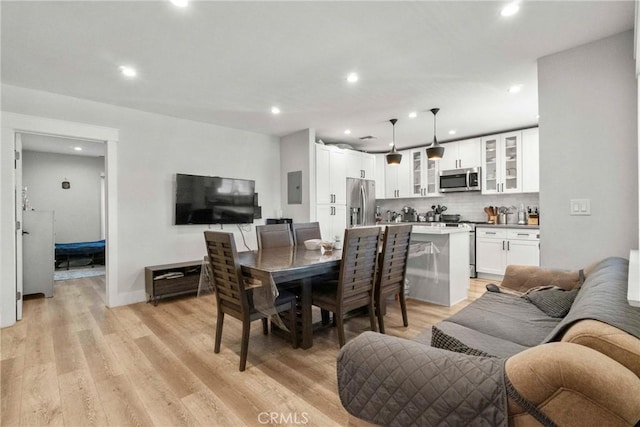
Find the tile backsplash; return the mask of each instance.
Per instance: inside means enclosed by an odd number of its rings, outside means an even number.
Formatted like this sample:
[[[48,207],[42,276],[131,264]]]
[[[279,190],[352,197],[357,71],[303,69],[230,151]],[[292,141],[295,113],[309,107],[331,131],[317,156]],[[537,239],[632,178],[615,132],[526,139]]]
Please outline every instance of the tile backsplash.
[[[539,207],[539,193],[502,194],[498,195],[483,195],[479,192],[461,192],[459,193],[449,193],[442,197],[416,198],[376,199],[376,205],[380,206],[383,218],[387,210],[399,212],[405,206],[409,206],[415,209],[420,215],[424,215],[428,211],[432,210],[431,206],[440,204],[447,206],[446,214],[460,214],[463,220],[478,221],[487,221],[487,216],[482,209],[486,206],[514,206],[518,208],[522,202],[526,210],[526,206]],[[539,212],[542,217],[544,212]]]

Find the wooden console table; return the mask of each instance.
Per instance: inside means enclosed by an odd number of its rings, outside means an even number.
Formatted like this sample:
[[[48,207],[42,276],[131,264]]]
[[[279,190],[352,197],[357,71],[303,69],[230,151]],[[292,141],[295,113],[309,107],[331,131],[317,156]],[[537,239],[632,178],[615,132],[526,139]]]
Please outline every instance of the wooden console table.
[[[200,279],[202,260],[151,266],[145,267],[145,289],[147,296],[147,301],[152,303],[156,306],[160,298],[185,294],[197,293]]]

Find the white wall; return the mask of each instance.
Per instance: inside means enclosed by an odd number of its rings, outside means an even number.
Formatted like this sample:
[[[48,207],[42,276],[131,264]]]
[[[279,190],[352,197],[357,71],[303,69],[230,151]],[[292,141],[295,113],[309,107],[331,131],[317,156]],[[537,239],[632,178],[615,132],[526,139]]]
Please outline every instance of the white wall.
[[[315,219],[315,211],[311,213],[311,207],[315,205],[315,129],[306,129],[295,133],[285,136],[280,139],[281,188],[282,208],[284,218],[291,218],[296,222],[308,222]],[[287,198],[287,173],[295,171],[302,171],[302,204],[289,205]],[[265,216],[265,211],[263,207],[263,216]]]
[[[101,174],[104,174],[104,158],[28,151],[23,151],[22,163],[23,167],[23,187],[27,187],[29,203],[36,210],[49,210],[55,212],[55,242],[63,243],[99,240],[101,235],[101,207],[100,203],[101,189]],[[62,189],[61,182],[66,179],[71,183],[70,189]]]
[[[629,257],[629,250],[638,246],[638,192],[637,85],[633,55],[633,31],[620,34],[543,58],[538,61],[540,152],[541,264],[546,267],[578,268],[608,256]],[[592,216],[569,216],[571,198],[591,199]]]
[[[264,212],[273,212],[280,208],[280,151],[278,138],[270,136],[185,120],[2,84],[2,110],[17,113],[117,128],[120,136],[117,150],[118,220],[118,300],[123,303],[144,300],[144,266],[199,259],[204,256],[203,232],[208,226],[173,226],[174,208],[175,174],[179,172],[206,175],[215,175],[255,180]],[[3,238],[10,235],[6,219],[12,216],[13,203],[5,203],[11,196],[3,192],[1,219]],[[2,158],[2,177],[11,176],[12,162],[11,151],[6,145],[14,143],[3,138]],[[244,226],[247,244],[253,249],[257,247],[254,226]],[[239,250],[243,249],[242,240],[236,226],[224,225],[224,231],[234,231]],[[3,274],[3,295],[10,294],[5,290],[15,285]],[[11,249],[3,244],[3,254]],[[211,229],[222,229],[220,225]]]

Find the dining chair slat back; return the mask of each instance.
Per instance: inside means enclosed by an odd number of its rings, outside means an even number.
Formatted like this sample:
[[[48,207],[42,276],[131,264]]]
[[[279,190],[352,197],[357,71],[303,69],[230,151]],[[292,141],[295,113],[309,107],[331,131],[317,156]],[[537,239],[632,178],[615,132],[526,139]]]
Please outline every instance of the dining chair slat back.
[[[372,330],[377,331],[374,310],[374,292],[380,231],[379,227],[363,227],[345,230],[341,265],[337,283],[331,282],[324,287],[320,287],[312,292],[312,304],[320,307],[323,312],[323,321],[327,312],[333,312],[338,334],[339,344],[341,348],[345,343],[344,317],[347,312],[362,307],[367,307]]]
[[[239,370],[244,372],[246,365],[250,327],[250,323],[255,320],[262,319],[263,333],[268,334],[268,315],[256,310],[253,304],[253,291],[245,286],[245,279],[241,269],[235,244],[235,239],[232,233],[209,231],[205,231],[204,234],[208,258],[211,271],[216,298],[217,313],[214,352],[219,354],[221,342],[224,318],[226,313],[242,321],[242,338]],[[282,291],[274,303],[274,309],[279,313],[288,310],[290,315],[291,337],[294,348],[297,347],[295,318],[296,296],[290,292]]]
[[[293,247],[293,239],[290,224],[269,224],[267,225],[256,226],[258,249],[263,249],[281,247]]]
[[[385,332],[383,315],[385,308],[384,306],[385,298],[391,295],[398,295],[402,313],[404,327],[408,326],[405,295],[405,284],[407,265],[412,228],[411,224],[405,225],[397,225],[387,226],[384,234],[375,291],[375,303],[379,326],[381,334]]]
[[[205,231],[205,239],[207,248],[207,252],[213,278],[217,304],[222,307],[235,317],[241,318],[249,308],[247,295],[239,263],[237,261],[237,253],[235,245],[235,241],[232,233],[226,233],[209,231]]]
[[[295,245],[303,245],[306,240],[317,239],[322,239],[321,235],[320,226],[318,222],[312,222],[308,223],[293,223],[292,226],[294,242]]]

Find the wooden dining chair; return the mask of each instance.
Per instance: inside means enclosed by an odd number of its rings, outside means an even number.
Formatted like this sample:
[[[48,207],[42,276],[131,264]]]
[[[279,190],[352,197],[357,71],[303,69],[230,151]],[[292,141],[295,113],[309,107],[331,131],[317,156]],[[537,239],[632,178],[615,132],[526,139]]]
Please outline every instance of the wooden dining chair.
[[[362,227],[345,230],[344,241],[341,264],[338,281],[328,281],[321,286],[314,287],[312,291],[312,304],[317,306],[324,310],[333,312],[337,328],[340,347],[345,344],[344,315],[349,311],[363,307],[368,307],[371,329],[377,331],[374,309],[374,290],[380,231],[379,227]]]
[[[293,239],[290,226],[289,224],[270,224],[264,225],[256,226],[258,249],[280,247],[293,247]]]
[[[251,321],[262,319],[264,335],[268,333],[268,315],[256,310],[253,301],[253,290],[247,288],[238,259],[233,233],[209,231],[204,232],[207,253],[213,278],[217,307],[216,331],[214,352],[219,354],[221,342],[224,317],[227,314],[242,321],[242,338],[239,370],[244,372],[246,365],[250,328]],[[286,291],[280,291],[279,295],[274,302],[274,307],[277,313],[288,310],[290,315],[291,338],[293,347],[297,348],[296,333],[296,295]]]
[[[293,223],[292,226],[294,242],[294,245],[303,245],[306,240],[315,239],[322,239],[321,235],[319,222],[311,222],[309,223]]]
[[[378,265],[379,267],[375,286],[374,299],[380,332],[385,333],[384,323],[385,303],[385,299],[389,296],[394,295],[398,295],[401,308],[404,326],[408,327],[408,322],[405,295],[404,289],[409,251],[409,246],[412,228],[411,224],[406,225],[393,225],[387,226],[384,234],[381,252]]]

